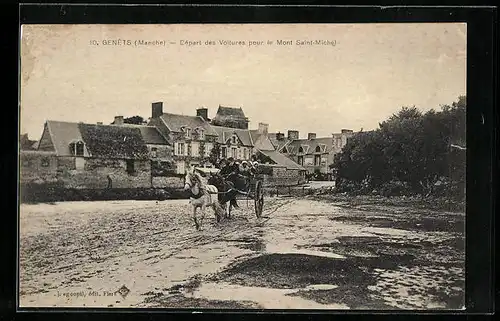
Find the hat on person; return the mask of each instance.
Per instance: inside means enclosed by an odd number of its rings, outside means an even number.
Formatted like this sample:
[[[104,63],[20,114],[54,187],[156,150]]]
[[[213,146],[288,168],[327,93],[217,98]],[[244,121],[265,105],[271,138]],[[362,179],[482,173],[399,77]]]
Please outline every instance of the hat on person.
[[[248,163],[248,162],[244,160],[240,163],[243,165],[247,165]]]
[[[230,162],[234,161],[234,158],[233,157],[229,157],[228,160]]]
[[[252,164],[252,165],[257,166],[258,166],[259,163],[256,161],[255,160]]]

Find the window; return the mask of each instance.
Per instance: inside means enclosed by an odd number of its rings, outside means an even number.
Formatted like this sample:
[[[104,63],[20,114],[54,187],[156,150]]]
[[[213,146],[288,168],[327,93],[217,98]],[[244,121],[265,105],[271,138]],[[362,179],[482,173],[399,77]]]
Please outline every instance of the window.
[[[205,154],[210,154],[210,153],[212,149],[213,148],[211,143],[206,143],[205,146]]]
[[[237,159],[237,149],[238,148],[234,147],[232,149],[232,154],[231,156],[236,159]]]
[[[302,146],[300,147],[299,148],[298,152],[300,153],[304,153],[304,150]]]
[[[321,147],[319,146],[317,146],[315,150],[315,152],[318,152],[316,153],[321,152]]]
[[[152,158],[156,158],[157,156],[157,149],[158,148],[155,147],[151,148],[151,156]]]
[[[221,148],[221,157],[223,158],[227,158],[227,147],[223,146]]]
[[[319,166],[321,163],[321,156],[319,155],[315,155],[314,160],[314,164],[315,166]]]
[[[203,129],[200,129],[199,132],[199,140],[204,140],[205,138],[205,134]]]
[[[198,157],[199,155],[199,151],[200,147],[198,146],[200,146],[198,142],[192,142],[190,146],[191,146],[191,154],[189,154],[195,157]]]
[[[232,144],[237,144],[237,139],[236,135],[233,135],[232,140]]]
[[[244,157],[245,160],[249,158],[248,155],[248,149],[246,148],[243,149]]]
[[[176,155],[184,155],[185,153],[185,144],[183,143],[176,143],[177,145],[176,151]]]
[[[298,156],[298,164],[300,165],[304,165],[304,157],[302,156]]]
[[[70,145],[70,151],[73,156],[84,156],[84,143],[81,141],[75,141],[77,142],[72,142]]]
[[[185,133],[185,137],[187,138],[191,138],[191,130],[190,128],[186,128],[184,129]]]
[[[127,159],[126,162],[126,170],[128,174],[131,174],[135,172],[134,160],[132,159]]]
[[[50,162],[49,158],[45,157],[41,159],[41,166],[44,167],[49,167],[50,163]]]

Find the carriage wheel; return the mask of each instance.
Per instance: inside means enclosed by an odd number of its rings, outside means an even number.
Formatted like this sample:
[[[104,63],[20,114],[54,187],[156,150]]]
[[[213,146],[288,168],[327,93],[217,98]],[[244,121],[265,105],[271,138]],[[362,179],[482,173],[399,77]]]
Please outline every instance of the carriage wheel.
[[[262,214],[264,199],[262,185],[263,184],[259,181],[258,180],[255,186],[254,200],[255,208],[255,213],[258,219],[259,218],[260,218]]]

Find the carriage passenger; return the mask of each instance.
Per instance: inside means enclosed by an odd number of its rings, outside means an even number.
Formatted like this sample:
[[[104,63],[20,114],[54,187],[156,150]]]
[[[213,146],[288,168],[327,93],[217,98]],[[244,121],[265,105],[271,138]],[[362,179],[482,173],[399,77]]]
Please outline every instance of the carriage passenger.
[[[221,159],[220,163],[219,161],[220,175],[225,176],[229,175],[231,172],[231,170],[228,164],[227,160],[223,159]]]

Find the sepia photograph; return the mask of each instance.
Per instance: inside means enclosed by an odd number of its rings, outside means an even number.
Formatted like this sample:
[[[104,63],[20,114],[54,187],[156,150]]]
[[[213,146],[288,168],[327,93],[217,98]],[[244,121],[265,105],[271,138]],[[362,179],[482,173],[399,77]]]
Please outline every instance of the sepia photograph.
[[[465,310],[466,86],[467,24],[459,23],[283,24],[53,24],[26,24],[21,26],[20,53],[18,264],[18,308],[300,309],[327,310]]]

